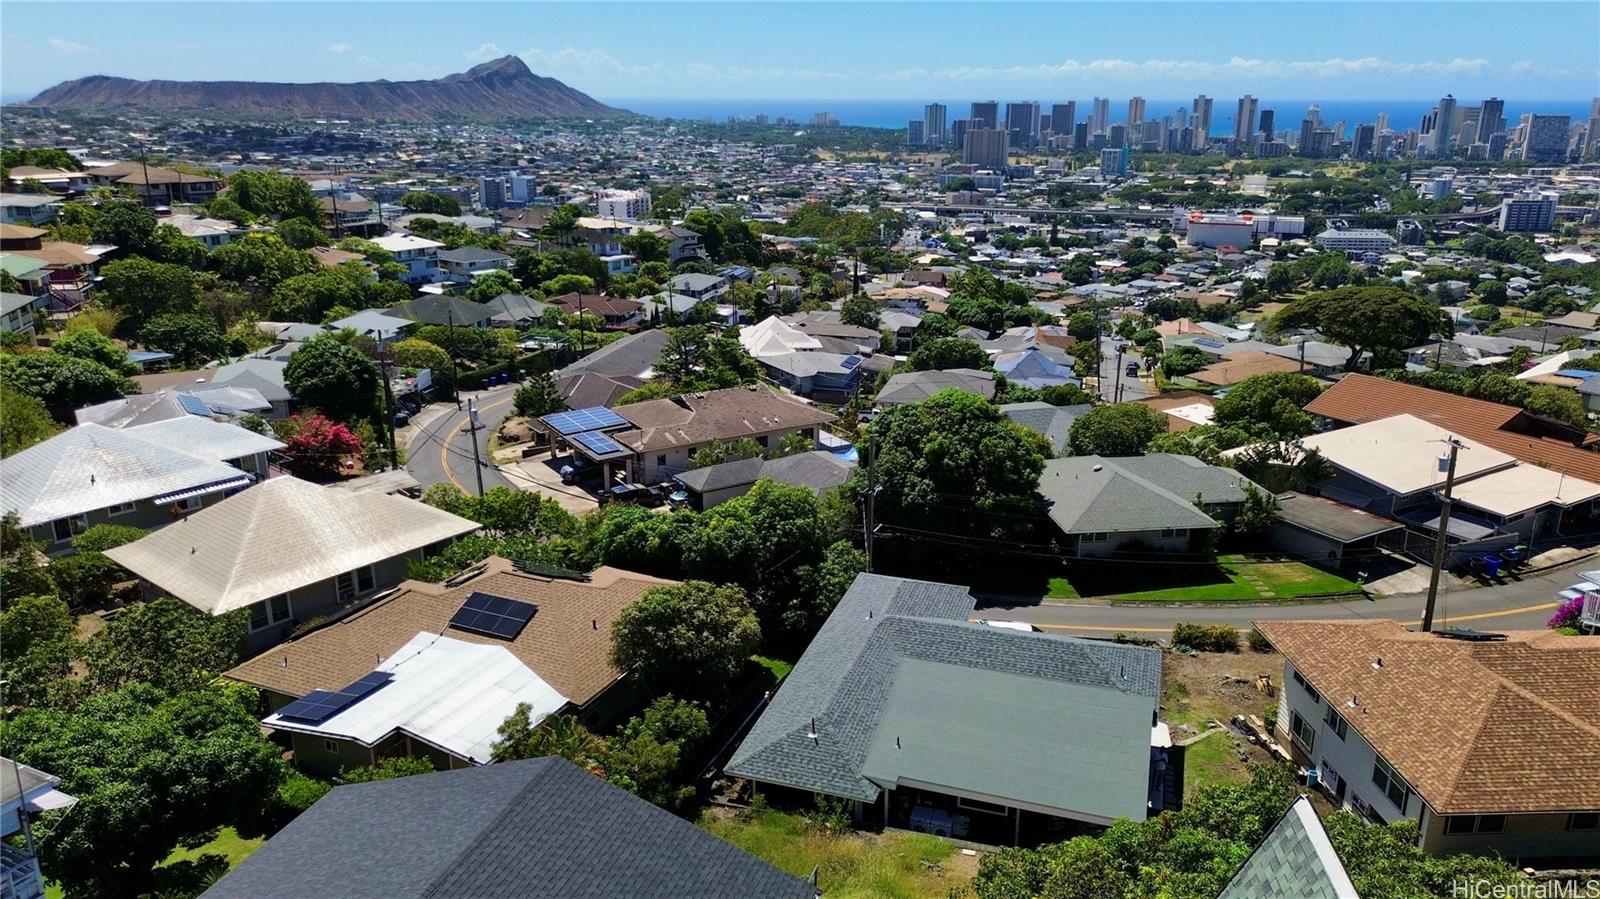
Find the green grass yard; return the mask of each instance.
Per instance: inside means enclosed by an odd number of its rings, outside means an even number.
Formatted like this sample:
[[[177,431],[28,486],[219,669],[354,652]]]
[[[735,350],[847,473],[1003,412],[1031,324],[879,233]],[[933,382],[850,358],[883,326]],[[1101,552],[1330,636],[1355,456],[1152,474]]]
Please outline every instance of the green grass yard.
[[[916,897],[945,896],[967,884],[976,869],[976,857],[961,855],[950,841],[931,836],[899,832],[879,834],[848,832],[836,834],[817,829],[799,815],[769,809],[740,814],[715,807],[704,814],[699,824],[711,833],[794,875],[809,876],[816,867],[820,885],[830,899],[912,899]]]
[[[205,856],[218,856],[226,861],[226,870],[230,870],[242,862],[264,844],[265,838],[243,838],[231,826],[220,829],[218,836],[209,842],[193,849],[176,848],[157,868],[156,882],[158,886],[175,894],[191,895],[205,889],[202,884],[197,891],[189,888],[196,886],[194,872],[180,869],[172,871],[177,877],[164,877],[161,873],[163,869],[172,869],[176,866],[202,864]],[[59,884],[50,883],[46,885],[45,899],[65,899],[65,892]]]
[[[1295,561],[1266,556],[1231,555],[1219,555],[1217,568],[1198,571],[1182,568],[1114,566],[1114,574],[1096,575],[1101,569],[1085,567],[1083,572],[1049,579],[1047,599],[1098,598],[1122,601],[1187,602],[1264,601],[1360,591],[1359,585],[1341,575]],[[1124,589],[1131,585],[1145,588],[1132,590]]]

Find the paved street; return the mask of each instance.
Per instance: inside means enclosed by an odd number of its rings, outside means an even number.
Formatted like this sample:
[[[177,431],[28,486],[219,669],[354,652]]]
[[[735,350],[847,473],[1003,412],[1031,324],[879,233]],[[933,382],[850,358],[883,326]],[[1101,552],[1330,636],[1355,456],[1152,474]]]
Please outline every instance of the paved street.
[[[487,390],[462,393],[462,407],[459,411],[449,402],[436,403],[424,409],[404,437],[407,450],[406,469],[425,489],[435,483],[448,482],[469,495],[477,490],[470,438],[476,437],[483,462],[483,483],[486,490],[498,486],[512,486],[493,464],[487,449],[488,436],[496,430],[511,410],[516,384],[509,384]],[[476,399],[482,428],[473,436],[465,432],[468,420],[466,402],[469,397]]]
[[[1100,340],[1102,359],[1100,366],[1100,378],[1099,395],[1105,402],[1115,402],[1121,368],[1131,361],[1140,362],[1142,372],[1142,359],[1130,344],[1130,353],[1125,353],[1119,363],[1117,356],[1117,346],[1124,342],[1114,337],[1101,336]],[[1120,377],[1121,401],[1131,401],[1150,396],[1154,393],[1146,382],[1137,378],[1128,378],[1124,372]]]
[[[1148,636],[1166,634],[1177,621],[1213,624],[1230,624],[1243,628],[1256,619],[1329,618],[1393,618],[1413,627],[1420,621],[1426,594],[1396,594],[1372,600],[1278,604],[1217,604],[1201,606],[1160,603],[1112,603],[1080,601],[1033,603],[1018,605],[980,603],[979,617],[1026,621],[1052,631],[1101,635],[1120,631]],[[1578,571],[1595,567],[1595,560],[1588,559],[1502,585],[1441,591],[1435,618],[1435,628],[1456,626],[1478,630],[1542,628],[1556,607],[1556,593],[1579,580]]]

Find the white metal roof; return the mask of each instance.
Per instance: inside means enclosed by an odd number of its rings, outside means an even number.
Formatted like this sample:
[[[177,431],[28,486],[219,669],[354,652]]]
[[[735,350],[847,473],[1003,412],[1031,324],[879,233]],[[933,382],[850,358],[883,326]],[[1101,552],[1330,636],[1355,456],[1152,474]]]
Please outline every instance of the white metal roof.
[[[1513,515],[1549,504],[1565,507],[1600,497],[1599,485],[1534,465],[1520,464],[1514,467],[1455,484],[1453,499],[1498,515]]]
[[[1445,473],[1439,466],[1439,458],[1448,455],[1447,439],[1454,437],[1461,442],[1455,471],[1459,490],[1464,479],[1516,464],[1512,457],[1475,441],[1460,437],[1439,426],[1408,414],[1400,414],[1354,426],[1305,437],[1299,442],[1304,449],[1316,449],[1332,464],[1401,496],[1444,483]]]
[[[138,433],[143,427],[118,430],[87,422],[0,461],[0,511],[14,511],[26,527],[193,488],[235,480],[241,476],[241,471],[184,443],[159,436],[141,438]],[[190,416],[190,420],[246,433],[243,429]]]
[[[473,643],[423,631],[375,669],[393,673],[394,680],[316,725],[284,720],[276,713],[262,720],[265,726],[354,741],[371,747],[397,731],[461,757],[482,764],[489,762],[499,726],[524,702],[531,707],[530,719],[536,723],[565,706],[569,701],[502,646]]]
[[[769,356],[777,356],[805,350],[820,350],[821,344],[817,338],[790,325],[776,316],[771,316],[757,324],[741,330],[739,339],[742,346],[751,357],[759,359]]]
[[[473,531],[478,524],[409,498],[366,491],[335,490],[290,477],[278,477],[192,514],[182,521],[106,553],[117,562],[173,596],[211,614],[221,614]]]
[[[188,453],[218,460],[231,460],[284,448],[285,444],[275,439],[234,424],[219,422],[209,418],[190,415],[127,428],[125,432],[166,447],[179,448]]]

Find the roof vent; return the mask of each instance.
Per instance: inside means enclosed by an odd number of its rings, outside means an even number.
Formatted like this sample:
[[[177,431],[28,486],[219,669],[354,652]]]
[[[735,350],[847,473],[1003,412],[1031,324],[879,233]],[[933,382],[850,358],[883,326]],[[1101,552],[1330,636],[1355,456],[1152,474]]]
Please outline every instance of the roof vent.
[[[1507,634],[1484,632],[1466,629],[1445,629],[1435,632],[1438,637],[1469,642],[1504,642],[1507,638]]]
[[[818,744],[819,737],[816,726],[815,718],[814,715],[811,719],[810,728],[806,736],[815,744]]]
[[[1381,671],[1383,667],[1381,657],[1376,657],[1370,666],[1376,671]]]
[[[1092,472],[1100,472],[1103,470],[1104,466],[1100,464],[1097,464],[1092,467]]]

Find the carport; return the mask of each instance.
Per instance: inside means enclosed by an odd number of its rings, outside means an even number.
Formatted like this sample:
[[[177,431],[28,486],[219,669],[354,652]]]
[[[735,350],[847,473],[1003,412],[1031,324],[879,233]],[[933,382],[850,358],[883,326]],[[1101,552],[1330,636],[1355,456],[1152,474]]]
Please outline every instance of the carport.
[[[632,480],[633,451],[612,438],[611,434],[634,427],[632,423],[612,410],[598,406],[573,411],[553,413],[540,417],[533,425],[535,432],[548,438],[554,456],[564,447],[570,448],[574,465],[578,464],[579,457],[602,467],[602,484],[611,485],[613,463],[624,462],[628,480]]]
[[[1403,523],[1322,498],[1294,492],[1277,495],[1278,511],[1269,533],[1273,546],[1305,561],[1335,567],[1356,563],[1375,554],[1384,536],[1405,530]]]

